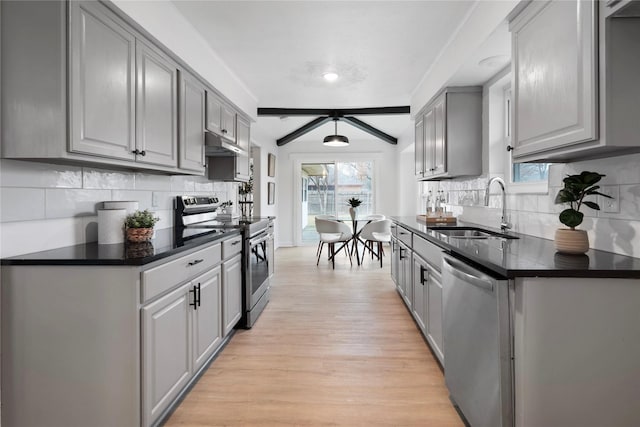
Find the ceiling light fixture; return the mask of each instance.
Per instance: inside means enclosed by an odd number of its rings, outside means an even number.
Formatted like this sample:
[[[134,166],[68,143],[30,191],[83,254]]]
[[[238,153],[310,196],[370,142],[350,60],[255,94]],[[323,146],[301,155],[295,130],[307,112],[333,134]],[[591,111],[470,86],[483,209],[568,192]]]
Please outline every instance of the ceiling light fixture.
[[[327,72],[323,74],[323,78],[328,81],[331,82],[332,82],[338,79],[338,74],[334,72]]]
[[[349,145],[349,141],[347,137],[342,135],[337,135],[337,126],[338,118],[334,118],[335,128],[335,134],[324,137],[323,143],[325,146],[336,147],[344,147]]]

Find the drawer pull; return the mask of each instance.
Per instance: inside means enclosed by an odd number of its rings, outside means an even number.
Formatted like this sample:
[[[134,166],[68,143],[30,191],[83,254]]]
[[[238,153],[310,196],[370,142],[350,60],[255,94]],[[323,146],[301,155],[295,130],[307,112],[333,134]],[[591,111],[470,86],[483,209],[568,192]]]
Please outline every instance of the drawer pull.
[[[199,259],[192,261],[188,263],[189,266],[193,266],[200,263],[204,261],[204,259]]]
[[[232,246],[236,245],[240,243],[240,240],[238,240],[231,243]]]

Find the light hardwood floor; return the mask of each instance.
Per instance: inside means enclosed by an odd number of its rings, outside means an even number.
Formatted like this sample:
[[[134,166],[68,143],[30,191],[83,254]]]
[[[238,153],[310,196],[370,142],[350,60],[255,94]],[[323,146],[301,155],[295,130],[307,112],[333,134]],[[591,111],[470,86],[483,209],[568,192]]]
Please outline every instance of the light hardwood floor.
[[[271,301],[252,330],[239,330],[166,423],[172,426],[463,426],[449,399],[442,372],[397,293],[390,277],[388,255],[381,270],[375,261],[367,260],[362,267],[350,266],[348,258],[339,254],[333,271],[323,254],[319,267],[315,265],[315,247],[279,248],[276,252],[276,272],[272,281]]]

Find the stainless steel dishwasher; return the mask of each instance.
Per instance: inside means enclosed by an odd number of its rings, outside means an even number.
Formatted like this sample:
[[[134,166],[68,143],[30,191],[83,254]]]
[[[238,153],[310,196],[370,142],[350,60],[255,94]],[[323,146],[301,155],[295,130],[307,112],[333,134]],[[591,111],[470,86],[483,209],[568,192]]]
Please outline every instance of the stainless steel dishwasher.
[[[445,380],[452,400],[472,427],[510,427],[514,425],[514,408],[512,394],[512,363],[508,280],[494,278],[449,255],[445,255],[443,261],[442,279],[443,283],[443,328],[445,356]]]

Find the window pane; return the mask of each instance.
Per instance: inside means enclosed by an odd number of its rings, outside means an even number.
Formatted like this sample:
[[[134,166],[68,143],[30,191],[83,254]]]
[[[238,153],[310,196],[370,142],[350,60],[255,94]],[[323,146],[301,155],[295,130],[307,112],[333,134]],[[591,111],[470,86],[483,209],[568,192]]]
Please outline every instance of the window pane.
[[[549,163],[515,163],[513,166],[513,182],[517,183],[546,181],[548,179]]]
[[[358,208],[358,212],[359,216],[365,216],[373,213],[373,199],[372,184],[373,162],[340,162],[336,164],[337,169],[336,204],[338,217],[348,217],[350,205],[346,201],[353,197],[359,199],[363,202]]]

